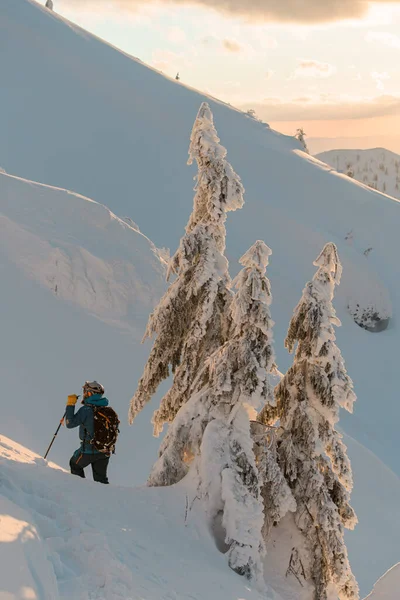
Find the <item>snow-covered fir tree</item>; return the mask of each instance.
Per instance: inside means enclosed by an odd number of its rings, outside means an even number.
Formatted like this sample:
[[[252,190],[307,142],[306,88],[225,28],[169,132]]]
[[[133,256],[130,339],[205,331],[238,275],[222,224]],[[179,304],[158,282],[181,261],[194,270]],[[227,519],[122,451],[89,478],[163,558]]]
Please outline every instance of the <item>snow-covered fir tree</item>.
[[[306,152],[308,155],[309,153],[309,152],[306,141],[306,134],[303,128],[298,128],[296,132],[295,138],[302,144],[304,152]]]
[[[336,246],[329,242],[313,264],[319,268],[311,281],[307,285],[291,320],[285,344],[290,353],[297,347],[293,364],[276,389],[277,409],[271,417],[279,417],[282,434],[278,446],[278,454],[280,463],[297,503],[295,522],[306,538],[310,553],[311,571],[309,575],[315,585],[315,600],[327,600],[327,589],[333,585],[341,600],[355,600],[359,598],[358,585],[351,571],[344,539],[344,528],[353,529],[358,520],[349,503],[352,486],[351,466],[341,436],[335,428],[339,418],[339,408],[343,407],[351,413],[355,398],[352,382],[347,374],[342,356],[335,342],[334,326],[340,324],[332,304],[335,285],[340,283],[342,269]]]
[[[212,113],[207,103],[202,103],[192,131],[189,152],[189,165],[195,160],[198,166],[197,183],[195,189],[194,208],[179,248],[170,263],[169,273],[176,273],[176,278],[150,317],[145,337],[157,336],[130,407],[130,423],[156,391],[161,381],[167,378],[172,370],[174,377],[171,387],[162,400],[160,407],[155,413],[153,419],[155,435],[159,434],[164,424],[173,420],[179,409],[189,398],[192,384],[200,368],[211,354],[226,341],[227,332],[226,315],[226,306],[231,299],[228,263],[224,255],[226,232],[225,228],[226,212],[242,208],[244,190],[239,177],[226,160],[226,150],[220,143],[214,126]]]
[[[230,321],[229,339],[206,362],[196,381],[192,398],[180,410],[170,428],[149,481],[151,485],[163,484],[172,464],[175,473],[175,464],[182,454],[195,460],[191,463],[198,479],[198,488],[201,496],[207,500],[207,508],[211,522],[220,512],[226,535],[226,542],[229,546],[229,564],[235,570],[253,579],[259,579],[262,572],[261,561],[264,547],[262,533],[264,524],[262,491],[264,484],[268,487],[268,497],[276,488],[271,487],[268,477],[273,477],[271,464],[263,470],[264,480],[259,477],[250,428],[249,408],[258,408],[262,402],[272,402],[273,394],[268,376],[275,367],[270,309],[271,297],[270,287],[265,271],[271,251],[263,242],[257,241],[240,260],[243,268],[233,283],[236,293],[229,307]],[[270,504],[280,504],[276,496]],[[275,459],[275,468],[280,471]],[[186,471],[190,461],[186,460]],[[284,482],[289,496],[288,485]]]
[[[284,476],[278,461],[276,438],[276,428],[272,427],[267,427],[258,421],[251,421],[251,430],[260,482],[264,513],[264,522],[262,532],[264,541],[267,541],[272,527],[278,524],[288,512],[294,512],[296,509],[296,504],[291,490]]]
[[[236,334],[240,340],[241,347],[237,351],[242,358],[244,366],[245,379],[251,392],[248,404],[256,408],[276,405],[270,382],[270,374],[276,370],[272,331],[273,323],[270,312],[270,305],[272,301],[270,283],[265,273],[271,251],[262,241],[257,241],[239,261],[244,267],[233,282],[237,292],[232,304],[232,320],[236,327]],[[288,511],[294,511],[296,506],[292,493],[277,462],[276,446],[263,429],[262,436],[256,423],[252,423],[252,428],[255,433],[252,437],[256,451],[256,459],[264,508],[264,519],[263,534],[266,539],[272,524],[279,522]]]

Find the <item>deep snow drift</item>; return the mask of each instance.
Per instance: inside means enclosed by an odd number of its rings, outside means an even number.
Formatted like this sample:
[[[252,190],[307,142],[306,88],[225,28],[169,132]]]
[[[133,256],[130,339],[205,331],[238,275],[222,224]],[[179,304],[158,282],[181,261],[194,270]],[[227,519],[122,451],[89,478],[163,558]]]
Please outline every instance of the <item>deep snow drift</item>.
[[[245,207],[228,218],[228,254],[233,275],[238,269],[237,260],[256,239],[263,239],[273,250],[269,272],[274,300],[271,308],[279,369],[283,372],[291,362],[282,345],[291,313],[314,270],[312,263],[326,241],[337,243],[345,273],[334,302],[344,326],[338,330],[338,341],[358,395],[354,416],[342,417],[343,429],[380,459],[355,442],[349,444],[355,475],[354,505],[360,519],[359,527],[347,537],[353,566],[365,594],[377,578],[399,559],[399,435],[400,410],[396,379],[399,336],[396,319],[400,306],[398,275],[400,204],[353,181],[301,152],[297,143],[224,104],[210,100],[217,128],[230,160],[246,186]],[[2,175],[0,179],[0,211],[4,216],[1,242],[2,332],[0,339],[0,368],[3,398],[1,431],[39,453],[44,451],[59,420],[66,394],[78,391],[85,379],[100,378],[122,419],[122,435],[110,474],[114,483],[133,484],[145,481],[160,442],[151,438],[150,406],[129,431],[124,417],[149,348],[138,346],[148,313],[163,290],[163,267],[151,242],[98,205],[73,195]],[[110,207],[120,217],[131,217],[157,246],[176,248],[191,209],[194,170],[185,166],[191,126],[204,96],[164,77],[28,0],[15,0],[0,5],[0,36],[8,58],[2,67],[0,113],[6,115],[0,139],[0,166],[17,175],[72,189]],[[387,330],[374,335],[356,325],[347,308],[358,305],[391,318]],[[77,443],[75,433],[62,430],[50,457],[64,466]]]

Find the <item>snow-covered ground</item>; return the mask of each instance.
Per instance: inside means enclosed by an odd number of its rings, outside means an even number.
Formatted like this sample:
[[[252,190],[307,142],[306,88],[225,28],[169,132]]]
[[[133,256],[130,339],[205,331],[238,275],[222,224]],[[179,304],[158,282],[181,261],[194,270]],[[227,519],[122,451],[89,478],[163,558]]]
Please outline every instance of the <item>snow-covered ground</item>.
[[[85,379],[100,379],[122,419],[121,436],[109,473],[114,484],[129,486],[144,482],[154,460],[159,441],[151,438],[150,405],[129,430],[124,416],[150,346],[139,346],[147,315],[164,289],[164,269],[154,245],[176,248],[191,209],[194,171],[185,166],[191,126],[204,96],[160,75],[29,0],[0,3],[0,39],[7,56],[1,75],[0,114],[4,115],[0,140],[0,164],[8,173],[86,194],[96,203],[75,194],[0,174],[0,250],[1,300],[0,373],[3,398],[0,431],[36,452],[43,453],[61,417],[66,395],[78,391]],[[279,368],[284,372],[291,360],[282,345],[291,313],[305,283],[314,273],[312,262],[326,241],[337,243],[345,272],[334,303],[344,326],[338,330],[338,341],[359,397],[354,415],[341,418],[355,474],[353,501],[361,523],[347,538],[352,564],[365,596],[379,577],[400,559],[399,405],[396,376],[399,339],[397,317],[400,307],[398,274],[400,203],[335,173],[318,160],[303,154],[295,140],[282,135],[226,105],[209,99],[221,139],[228,150],[228,157],[246,185],[245,208],[228,217],[228,255],[233,275],[238,269],[237,260],[256,239],[263,239],[273,250],[269,272],[274,300],[271,307]],[[10,468],[32,482],[34,492],[49,497],[55,476],[65,482],[58,497],[95,502],[103,516],[111,504],[100,505],[107,492],[37,464],[21,466],[10,457],[0,466],[10,474],[3,489],[18,487]],[[3,511],[21,523],[29,523],[38,549],[45,539],[27,501],[5,494],[10,503]],[[371,333],[357,326],[347,308],[374,308],[390,319],[388,329],[380,333]],[[65,468],[77,444],[76,433],[62,429],[50,457]],[[180,579],[174,595],[154,596],[165,599],[204,598],[200,587],[188,592]],[[209,544],[207,550],[222,579],[237,580]],[[252,597],[241,588],[214,596],[220,600]],[[103,540],[111,532],[99,520],[91,526]],[[152,241],[115,216],[132,218]],[[123,490],[124,502],[135,504],[136,491]],[[159,498],[176,498],[171,491],[150,492]],[[174,510],[174,500],[166,501],[165,515]],[[80,548],[77,537],[67,563]],[[149,510],[142,523],[151,522],[155,514]],[[153,598],[134,588],[134,597]],[[96,564],[88,562],[92,577],[96,578]],[[108,598],[99,593],[81,598]]]
[[[400,199],[400,155],[387,150],[383,148],[374,148],[366,150],[333,150],[321,153],[316,156],[319,160],[328,164],[334,168],[339,172],[351,175],[354,179],[379,191],[394,197]]]
[[[237,599],[248,600],[283,600],[269,588],[261,594],[248,588],[245,580],[226,567],[224,556],[218,551],[204,522],[196,495],[187,482],[172,488],[132,488],[99,485],[89,481],[83,482],[51,464],[47,466],[41,457],[0,435],[0,574],[0,600],[205,600]]]
[[[36,454],[0,434],[0,600],[172,600],[262,600],[309,600],[309,595],[293,576],[286,574],[287,556],[293,545],[293,529],[285,525],[284,545],[280,531],[279,553],[275,551],[277,535],[271,537],[265,566],[268,586],[261,594],[247,587],[245,580],[228,569],[207,528],[195,490],[187,480],[171,488],[136,488],[100,485],[73,477],[54,463],[47,463]],[[390,475],[381,472],[373,457],[368,470],[357,482],[360,493],[368,488],[368,477],[379,478],[380,486],[376,486],[370,503],[381,507],[374,523],[369,520],[364,539],[360,539],[356,555],[361,556],[362,545],[380,546],[380,536],[387,540],[392,521],[394,506],[400,502],[400,486],[394,487]],[[376,586],[370,600],[398,600],[398,568],[391,571]],[[365,450],[359,448],[357,453],[365,466]],[[393,533],[398,540],[400,533],[398,524]],[[356,472],[360,466],[356,457]],[[379,568],[381,558],[376,554]],[[367,566],[373,568],[373,559]]]
[[[400,563],[391,568],[375,585],[373,590],[366,600],[398,600],[400,593]]]

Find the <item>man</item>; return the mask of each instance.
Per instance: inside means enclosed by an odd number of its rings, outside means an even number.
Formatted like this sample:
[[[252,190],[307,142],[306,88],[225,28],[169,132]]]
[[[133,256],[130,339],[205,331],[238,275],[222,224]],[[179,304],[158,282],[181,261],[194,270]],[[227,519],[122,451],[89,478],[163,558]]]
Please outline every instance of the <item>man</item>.
[[[104,392],[103,386],[95,381],[90,382],[85,382],[83,389],[83,398],[82,402],[83,406],[75,414],[75,406],[78,398],[77,394],[68,396],[66,411],[66,427],[71,428],[80,427],[79,432],[79,437],[81,441],[81,446],[73,455],[70,460],[71,473],[78,476],[85,478],[84,469],[90,464],[92,468],[93,476],[94,481],[105,484],[109,483],[107,476],[107,470],[110,456],[110,452],[101,452],[94,447],[94,413],[96,407],[107,407],[109,403],[107,398],[103,396]]]

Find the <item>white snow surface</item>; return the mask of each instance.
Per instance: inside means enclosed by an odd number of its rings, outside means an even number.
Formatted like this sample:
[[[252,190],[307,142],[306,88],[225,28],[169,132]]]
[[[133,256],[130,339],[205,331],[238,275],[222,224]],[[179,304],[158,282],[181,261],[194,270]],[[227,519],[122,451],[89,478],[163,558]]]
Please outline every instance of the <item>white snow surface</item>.
[[[62,300],[75,304],[108,323],[122,327],[139,337],[147,320],[149,308],[157,301],[163,289],[166,270],[155,246],[139,231],[119,219],[104,206],[71,192],[25,181],[15,177],[0,173],[0,242],[2,253],[26,275],[48,289]]]
[[[354,177],[359,182],[372,186],[375,189],[381,192],[394,197],[400,200],[400,155],[383,148],[373,148],[365,150],[356,149],[352,150],[344,149],[327,151],[316,155],[316,158],[328,164],[341,173],[347,174],[351,170]]]
[[[166,387],[128,430],[124,416],[150,347],[139,344],[149,312],[164,290],[164,267],[153,244],[130,225],[130,218],[160,247],[176,248],[192,208],[194,168],[185,167],[191,127],[202,100],[209,101],[221,141],[246,188],[244,209],[227,217],[227,252],[233,276],[239,269],[238,258],[259,238],[274,250],[268,271],[274,299],[271,309],[278,366],[284,372],[292,360],[282,347],[290,317],[304,286],[314,273],[313,261],[328,240],[337,244],[344,271],[333,303],[343,325],[336,337],[358,397],[353,416],[342,415],[340,425],[346,433],[355,481],[352,501],[360,523],[347,537],[351,563],[365,596],[378,578],[400,559],[400,494],[398,368],[400,289],[398,258],[400,254],[400,206],[397,201],[358,184],[302,152],[297,141],[273,131],[244,114],[165,77],[30,0],[0,2],[0,40],[7,59],[1,67],[0,113],[3,117],[0,141],[0,167],[20,178],[0,173],[0,259],[1,303],[0,374],[2,389],[1,432],[39,453],[44,452],[61,417],[66,395],[77,392],[86,379],[98,379],[105,385],[107,395],[122,418],[120,441],[109,471],[112,484],[129,486],[145,482],[160,442],[151,438],[150,416]],[[113,486],[104,491],[90,482],[75,481],[60,472],[36,464],[23,465],[9,457],[0,467],[21,472],[36,495],[52,499],[53,477],[66,479],[57,498],[82,503],[98,502],[100,514],[109,516],[111,503],[106,495],[120,494]],[[357,327],[347,310],[348,304],[378,305],[392,317],[387,330],[375,335]],[[29,523],[36,548],[43,548],[45,536],[35,520],[29,521],[29,503],[7,495],[6,513],[20,523]],[[78,443],[76,433],[61,430],[49,457],[64,468]],[[223,577],[231,578],[225,559],[212,551],[209,544],[210,566],[218,564],[217,590]],[[108,530],[98,521],[90,527],[122,553]],[[193,590],[155,598],[206,597]],[[78,535],[66,562],[74,569],[74,555],[81,547]],[[153,490],[154,498],[175,498],[174,491]],[[96,564],[89,555],[88,577],[96,577]],[[27,569],[24,586],[33,586],[36,577]],[[134,510],[133,491],[124,490],[126,501]],[[225,598],[248,598],[238,588]],[[17,488],[12,474],[8,484],[0,482],[4,489]],[[59,188],[66,188],[90,197],[94,202]],[[171,499],[164,512],[179,510]],[[33,572],[46,572],[45,566],[37,563]],[[57,187],[33,184],[28,178]],[[135,590],[135,598],[150,596]],[[108,596],[87,595],[91,600]]]
[[[245,580],[226,567],[225,558],[217,549],[206,526],[196,496],[189,482],[168,488],[127,488],[84,482],[52,464],[47,464],[40,457],[4,436],[0,436],[0,559],[0,600],[205,600],[235,599],[248,600],[283,600],[268,587],[262,594],[249,589]]]
[[[389,570],[383,577],[379,579],[370,595],[365,600],[398,600],[400,593],[400,563],[398,563]]]
[[[0,600],[202,600],[310,600],[311,590],[302,587],[292,575],[286,577],[287,561],[294,543],[300,543],[290,522],[283,521],[279,531],[279,550],[276,549],[277,534],[272,534],[265,563],[267,586],[262,593],[249,589],[245,580],[227,568],[225,558],[218,550],[205,523],[206,519],[197,498],[197,491],[188,478],[175,487],[163,488],[104,486],[74,477],[54,463],[45,461],[38,455],[0,434]],[[379,581],[369,600],[398,600],[398,567]],[[390,478],[382,477],[373,458],[360,489],[369,477],[378,478],[397,505],[400,498],[400,484],[396,489],[390,486]],[[392,515],[384,491],[377,487],[371,501],[379,504],[388,522]],[[387,532],[378,513],[374,526],[385,537]],[[363,543],[376,544],[372,526]],[[361,446],[362,463],[366,463]]]

